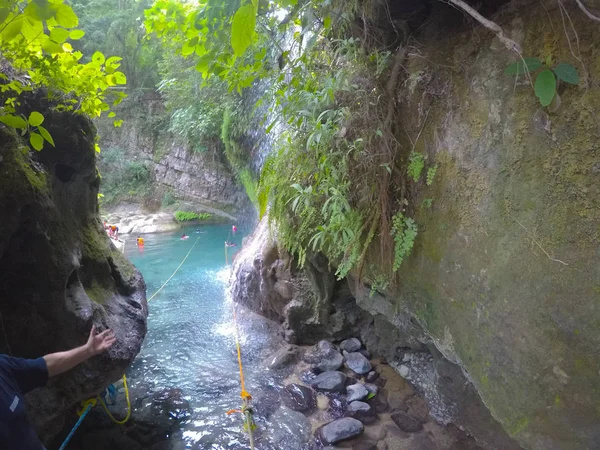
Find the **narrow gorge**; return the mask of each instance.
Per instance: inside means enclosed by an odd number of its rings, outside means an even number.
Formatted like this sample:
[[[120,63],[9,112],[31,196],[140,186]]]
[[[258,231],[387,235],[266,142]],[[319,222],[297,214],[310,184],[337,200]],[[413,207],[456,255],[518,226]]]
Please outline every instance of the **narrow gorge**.
[[[83,345],[92,328],[114,332],[115,344],[26,395],[27,425],[46,447],[24,450],[242,450],[519,450],[588,450],[600,448],[600,305],[600,4],[593,0],[205,0],[195,3],[172,0],[21,0],[0,6],[1,95],[0,141],[0,353],[9,361],[30,360]],[[13,449],[17,426],[0,416],[0,448]]]

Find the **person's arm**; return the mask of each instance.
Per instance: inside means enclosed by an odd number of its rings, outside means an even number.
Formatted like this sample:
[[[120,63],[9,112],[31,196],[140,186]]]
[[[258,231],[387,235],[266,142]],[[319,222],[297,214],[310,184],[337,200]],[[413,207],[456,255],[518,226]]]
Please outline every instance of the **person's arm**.
[[[95,326],[93,326],[87,344],[68,351],[50,354],[43,357],[46,363],[49,377],[55,376],[65,372],[71,369],[79,364],[96,355],[102,353],[112,346],[116,340],[111,330],[109,329],[97,334]]]

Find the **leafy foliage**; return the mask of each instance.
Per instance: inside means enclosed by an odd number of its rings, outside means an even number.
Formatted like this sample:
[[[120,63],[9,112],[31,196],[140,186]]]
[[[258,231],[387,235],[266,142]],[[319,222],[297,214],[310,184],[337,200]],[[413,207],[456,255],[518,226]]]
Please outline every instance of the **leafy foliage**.
[[[186,211],[177,211],[175,214],[175,219],[180,222],[200,220],[206,220],[211,219],[212,215],[208,213],[197,213]]]
[[[510,65],[505,69],[504,73],[510,75],[519,75],[532,73],[540,69],[544,69],[537,75],[534,86],[534,91],[542,106],[549,106],[556,96],[557,84],[557,78],[570,84],[578,85],[580,80],[578,72],[576,68],[570,64],[566,63],[560,63],[552,69],[543,64],[539,58],[527,57]]]
[[[4,1],[0,6],[2,20],[0,24],[0,52],[17,73],[10,77],[6,74],[0,74],[0,89],[3,101],[2,112],[3,123],[29,134],[30,144],[37,150],[43,149],[44,141],[52,144],[52,138],[46,129],[42,127],[39,116],[34,116],[33,122],[18,116],[23,94],[40,87],[46,88],[48,97],[59,111],[71,111],[96,117],[110,110],[110,102],[117,105],[123,98],[123,93],[109,94],[109,87],[126,84],[126,76],[118,71],[120,58],[107,58],[97,51],[88,63],[80,62],[84,54],[75,50],[71,42],[83,37],[85,33],[77,28],[79,20],[72,8],[62,0],[44,1],[28,1]],[[26,73],[27,77],[19,76]]]
[[[102,153],[102,157],[98,162],[100,173],[104,174],[102,178],[101,190],[103,195],[103,204],[108,205],[116,203],[120,201],[133,199],[143,201],[152,195],[152,180],[150,172],[145,164],[138,162],[125,160],[123,150],[116,148],[108,148]]]

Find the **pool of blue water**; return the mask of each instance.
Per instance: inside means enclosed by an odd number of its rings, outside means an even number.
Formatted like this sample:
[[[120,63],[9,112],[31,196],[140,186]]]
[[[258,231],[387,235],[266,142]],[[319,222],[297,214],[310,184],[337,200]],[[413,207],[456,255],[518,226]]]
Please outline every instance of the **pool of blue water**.
[[[247,437],[243,431],[240,416],[236,414],[228,416],[226,411],[240,407],[240,384],[236,353],[232,315],[232,303],[227,294],[231,260],[242,245],[242,239],[249,231],[243,228],[232,234],[231,225],[207,225],[168,233],[146,235],[143,249],[137,247],[134,236],[128,237],[125,253],[143,274],[147,285],[148,298],[157,291],[176,269],[195,243],[189,257],[165,287],[149,302],[148,333],[141,351],[129,371],[130,385],[134,388],[143,387],[151,392],[174,388],[181,389],[192,410],[191,416],[182,423],[180,429],[170,439],[178,442],[177,449],[247,449]],[[272,326],[244,313],[239,320],[239,329],[243,352],[245,376],[250,390],[270,389],[277,385],[278,380],[264,373],[263,360],[279,343]],[[225,251],[225,240],[237,245]],[[182,233],[189,235],[189,239],[181,240]],[[273,448],[265,443],[261,448]]]

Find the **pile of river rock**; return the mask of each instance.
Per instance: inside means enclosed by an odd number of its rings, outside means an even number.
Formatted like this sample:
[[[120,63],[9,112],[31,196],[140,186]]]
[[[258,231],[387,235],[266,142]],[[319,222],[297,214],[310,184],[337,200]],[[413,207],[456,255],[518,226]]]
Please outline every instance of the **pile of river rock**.
[[[470,449],[478,448],[463,433],[453,427],[441,427],[431,420],[428,409],[424,401],[398,373],[381,359],[373,359],[357,338],[350,338],[336,345],[324,340],[309,349],[293,346],[286,347],[271,358],[270,368],[277,370],[294,365],[293,375],[288,377],[279,398],[286,409],[302,413],[311,424],[313,434],[309,448],[349,448],[357,450],[395,450]],[[296,445],[288,442],[282,446],[290,449]],[[260,401],[256,406],[260,411]],[[298,422],[306,419],[299,417]]]

